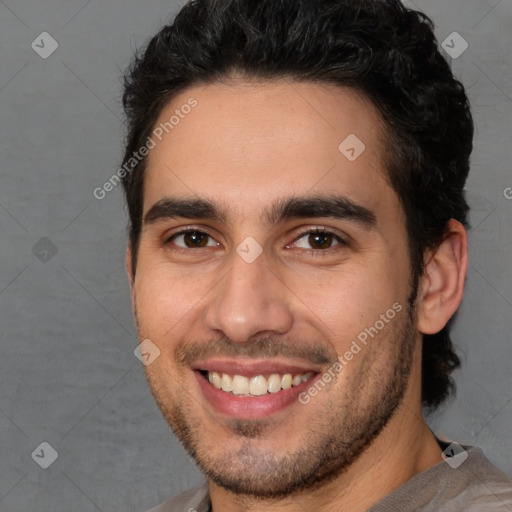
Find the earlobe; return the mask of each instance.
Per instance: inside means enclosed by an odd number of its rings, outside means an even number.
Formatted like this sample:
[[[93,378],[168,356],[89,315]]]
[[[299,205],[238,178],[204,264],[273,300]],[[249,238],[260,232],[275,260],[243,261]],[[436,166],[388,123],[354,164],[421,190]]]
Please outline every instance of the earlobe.
[[[429,253],[421,283],[418,311],[418,330],[424,334],[435,334],[442,329],[457,310],[462,300],[468,264],[467,232],[460,222],[451,219],[448,224],[446,233],[442,241],[437,248]]]

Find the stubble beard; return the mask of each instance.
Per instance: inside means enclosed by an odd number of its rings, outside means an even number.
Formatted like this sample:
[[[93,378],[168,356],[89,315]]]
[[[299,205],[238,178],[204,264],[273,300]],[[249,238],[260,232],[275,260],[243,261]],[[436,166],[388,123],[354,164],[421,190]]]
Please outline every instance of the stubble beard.
[[[414,355],[415,315],[412,306],[406,311],[407,317],[398,330],[394,330],[385,342],[391,349],[386,363],[378,365],[378,376],[374,369],[360,369],[363,375],[346,390],[343,397],[329,397],[322,408],[315,413],[311,431],[302,433],[303,445],[294,451],[281,453],[258,446],[258,442],[272,432],[277,426],[266,420],[233,420],[222,425],[232,435],[238,449],[218,454],[218,444],[205,436],[205,426],[200,423],[196,414],[197,402],[178,389],[173,393],[169,393],[165,380],[148,371],[146,377],[155,400],[166,420],[184,447],[196,462],[203,473],[216,484],[235,494],[246,495],[256,499],[277,499],[320,487],[332,481],[348,469],[379,435],[390,420],[403,398],[407,388]],[[361,406],[361,392],[355,387],[361,384],[365,391],[364,406]],[[376,337],[375,343],[383,342]]]

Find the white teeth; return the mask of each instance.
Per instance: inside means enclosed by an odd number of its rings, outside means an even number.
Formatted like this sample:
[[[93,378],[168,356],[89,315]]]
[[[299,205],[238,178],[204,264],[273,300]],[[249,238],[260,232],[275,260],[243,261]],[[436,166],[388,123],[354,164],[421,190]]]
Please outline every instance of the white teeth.
[[[254,376],[250,378],[240,375],[234,375],[224,374],[213,371],[208,372],[208,380],[216,389],[220,389],[225,392],[231,392],[235,395],[254,396],[261,396],[270,393],[276,393],[282,390],[286,390],[299,385],[313,376],[313,372],[309,372],[304,374],[297,374],[293,377],[291,373],[281,374],[272,374],[267,378],[263,375]]]
[[[267,381],[264,376],[255,376],[250,379],[249,386],[249,394],[257,396],[262,395],[267,393]]]
[[[232,390],[233,394],[237,395],[248,394],[249,392],[249,381],[247,377],[238,375],[234,375],[232,383],[233,388]]]
[[[221,387],[221,379],[220,375],[216,372],[210,372],[209,375],[209,381],[218,389],[222,388]]]
[[[233,380],[231,376],[227,374],[223,374],[222,377],[221,382],[221,386],[222,390],[228,392],[233,390]]]
[[[290,374],[284,374],[281,379],[281,388],[285,390],[291,388],[292,384],[292,375]]]
[[[277,374],[272,374],[269,376],[268,383],[268,391],[271,393],[276,393],[280,391],[281,391],[281,377]]]
[[[299,375],[297,375],[293,377],[292,382],[292,386],[296,386],[300,384],[302,381],[301,376]]]

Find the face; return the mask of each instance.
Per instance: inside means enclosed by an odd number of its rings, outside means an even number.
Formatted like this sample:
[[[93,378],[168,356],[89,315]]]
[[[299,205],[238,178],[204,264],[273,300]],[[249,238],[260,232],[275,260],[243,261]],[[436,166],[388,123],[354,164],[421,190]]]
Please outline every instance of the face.
[[[274,498],[330,480],[351,465],[387,424],[405,393],[418,334],[410,304],[412,293],[410,264],[403,211],[387,179],[383,159],[384,128],[376,109],[365,99],[352,91],[327,85],[277,82],[260,83],[234,82],[190,88],[167,105],[156,124],[164,123],[192,97],[197,103],[151,150],[144,179],[143,226],[132,292],[140,339],[150,339],[161,353],[145,370],[156,403],[182,443],[214,483],[234,492]]]

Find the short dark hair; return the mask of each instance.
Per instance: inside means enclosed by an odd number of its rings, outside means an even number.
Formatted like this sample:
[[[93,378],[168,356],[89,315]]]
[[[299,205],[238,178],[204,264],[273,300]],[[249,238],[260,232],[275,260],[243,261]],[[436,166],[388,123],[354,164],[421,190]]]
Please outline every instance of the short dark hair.
[[[473,122],[464,88],[454,77],[447,62],[440,52],[431,21],[425,14],[405,7],[397,0],[192,0],[184,6],[171,24],[162,28],[143,51],[137,53],[124,78],[123,106],[129,123],[123,165],[144,145],[165,105],[175,96],[191,86],[224,81],[235,74],[251,79],[274,80],[280,79],[331,84],[352,88],[361,93],[375,105],[387,126],[385,158],[389,180],[400,200],[405,212],[413,279],[415,283],[424,270],[424,251],[437,247],[445,234],[448,221],[453,218],[467,227],[468,208],[463,190],[469,169],[469,157],[472,150]],[[443,402],[455,388],[451,374],[460,364],[449,335],[449,325],[435,335],[423,335],[422,400],[425,407],[433,409]],[[142,221],[144,157],[123,179],[130,219],[129,234],[135,268]]]

